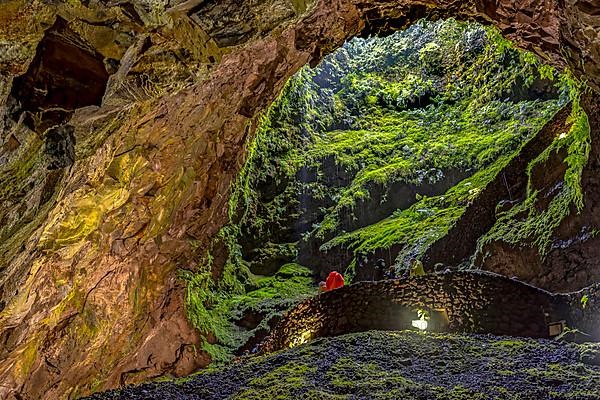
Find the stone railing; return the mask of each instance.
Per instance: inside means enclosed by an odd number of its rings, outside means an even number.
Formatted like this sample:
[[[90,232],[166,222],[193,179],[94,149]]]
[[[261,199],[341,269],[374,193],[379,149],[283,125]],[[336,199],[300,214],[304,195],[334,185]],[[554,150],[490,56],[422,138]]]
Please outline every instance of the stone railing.
[[[564,295],[554,294],[515,280],[494,273],[478,272],[449,272],[405,279],[367,282],[361,282],[326,293],[307,300],[285,314],[260,347],[259,352],[264,353],[295,346],[314,338],[370,330],[403,330],[419,324],[419,311],[427,314],[427,330],[442,332],[483,333],[540,338],[548,338],[560,334],[566,327],[578,329],[589,334],[590,340],[600,340],[600,332],[592,332],[598,325],[600,302],[600,286],[589,288],[584,291]],[[588,299],[584,309],[581,299],[586,293]]]

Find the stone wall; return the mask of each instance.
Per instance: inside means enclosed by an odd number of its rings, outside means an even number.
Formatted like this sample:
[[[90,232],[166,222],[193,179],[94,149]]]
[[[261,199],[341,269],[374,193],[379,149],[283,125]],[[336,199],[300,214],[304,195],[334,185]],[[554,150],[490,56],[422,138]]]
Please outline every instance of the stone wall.
[[[578,309],[575,295],[555,295],[524,283],[495,274],[483,272],[447,272],[405,279],[370,282],[362,282],[322,294],[300,304],[285,315],[260,347],[260,352],[270,352],[290,347],[314,338],[370,330],[397,330],[410,328],[412,320],[418,319],[416,310],[425,310],[435,314],[440,313],[447,317],[446,324],[436,324],[432,330],[467,333],[483,333],[540,338],[551,337],[549,325],[563,321],[571,328],[588,329],[592,326],[573,310]],[[590,305],[596,301],[599,291],[590,293]],[[600,340],[600,335],[591,339]]]

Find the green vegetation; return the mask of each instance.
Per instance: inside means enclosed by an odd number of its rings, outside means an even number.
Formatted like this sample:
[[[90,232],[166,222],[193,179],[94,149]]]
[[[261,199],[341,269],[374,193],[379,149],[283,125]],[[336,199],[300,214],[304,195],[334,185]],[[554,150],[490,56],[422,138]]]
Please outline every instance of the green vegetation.
[[[434,23],[422,21],[405,31],[386,38],[353,40],[323,61],[316,69],[304,68],[289,81],[277,101],[261,116],[255,139],[248,144],[248,158],[230,194],[229,211],[230,224],[221,231],[208,253],[201,256],[197,270],[180,272],[187,285],[187,308],[190,321],[204,333],[214,333],[215,343],[203,345],[215,360],[226,359],[259,329],[268,330],[267,320],[298,300],[316,292],[315,278],[328,252],[339,248],[350,254],[345,267],[350,281],[362,256],[394,247],[397,267],[407,267],[408,259],[421,256],[433,242],[443,237],[496,175],[561,107],[574,98],[573,82],[545,65],[532,55],[515,49],[493,29],[447,19]],[[586,121],[576,101],[571,132],[545,154],[567,148],[569,168],[565,192],[551,212],[533,225],[552,224],[561,219],[569,205],[581,206],[580,172],[587,159]],[[263,317],[257,328],[243,328],[235,324],[249,314]],[[365,222],[365,215],[390,208],[390,204],[404,204],[381,213]],[[319,254],[307,257],[300,252],[305,248],[319,249]],[[421,193],[424,187],[430,188],[427,197]],[[518,237],[531,236],[525,229]],[[299,259],[307,268],[293,264]],[[407,199],[404,192],[418,194]],[[506,232],[497,228],[499,238]]]
[[[242,362],[201,372],[184,380],[180,388],[203,398],[214,398],[214,392],[223,397],[237,399],[372,399],[534,399],[597,399],[599,394],[600,371],[579,361],[580,354],[586,350],[584,346],[545,340],[499,338],[486,335],[469,335],[437,334],[407,331],[399,332],[372,331],[329,338],[321,338],[283,352],[246,359]],[[167,389],[177,394],[177,384]]]
[[[581,298],[580,302],[582,306],[582,309],[585,309],[589,300],[589,297],[587,295],[583,295]]]
[[[411,258],[420,256],[432,243],[444,236],[462,214],[467,206],[510,160],[511,156],[504,156],[499,159],[491,166],[477,173],[453,187],[443,195],[432,197],[424,197],[406,210],[398,210],[390,217],[382,221],[349,233],[342,234],[324,244],[320,249],[327,251],[336,246],[342,246],[352,251],[357,255],[367,254],[377,249],[386,249],[399,242],[404,246],[397,256],[397,260],[407,260]]]
[[[438,37],[420,50],[419,60],[424,70],[429,70],[439,62],[439,57],[447,57],[447,63],[442,63],[451,77],[445,81],[416,79],[410,72],[414,66],[409,63],[403,79],[381,84],[382,78],[376,81],[377,101],[369,100],[370,104],[380,104],[400,92],[404,100],[428,93],[434,100],[427,107],[399,111],[379,106],[372,107],[359,123],[367,129],[335,131],[318,136],[308,154],[312,161],[334,156],[339,165],[351,170],[358,170],[353,181],[334,195],[336,203],[313,233],[317,238],[328,239],[320,248],[325,252],[336,247],[348,249],[358,256],[399,244],[401,249],[397,257],[398,265],[404,266],[410,258],[420,256],[433,243],[445,235],[475,197],[518,152],[521,147],[565,102],[571,81],[560,77],[561,96],[559,100],[541,101],[536,100],[508,101],[503,97],[517,86],[524,90],[537,79],[557,79],[556,73],[528,53],[518,52],[492,30],[485,31],[486,43],[471,64],[464,61],[464,56],[448,51],[448,40],[461,42],[456,35],[448,35],[448,25],[437,26]],[[426,182],[432,183],[444,176],[444,172],[454,169],[480,171],[443,194],[418,200],[407,209],[399,209],[389,217],[369,226],[347,233],[340,229],[339,215],[352,213],[358,201],[367,201],[374,184],[389,187],[395,181],[411,182],[418,186]],[[580,161],[578,149],[573,147],[573,161]],[[402,75],[400,71],[386,72],[386,77]],[[356,258],[349,264],[348,273],[356,266]],[[475,27],[468,35],[481,35]],[[503,66],[507,59],[511,59],[509,69]],[[441,53],[431,54],[435,49],[442,49]],[[352,76],[352,83],[359,81],[365,83]],[[455,60],[461,60],[460,64],[451,64]],[[362,78],[369,81],[369,74]],[[574,143],[581,143],[578,137]]]
[[[267,398],[277,400],[286,400],[292,398],[293,394],[303,387],[308,375],[316,373],[316,368],[303,363],[289,363],[259,377],[252,379],[249,383],[250,388],[235,395],[232,399],[242,399],[249,400],[254,399],[258,400]]]
[[[537,131],[557,109],[557,102],[553,101],[542,104],[530,103],[525,107],[521,104],[489,103],[474,114],[472,98],[464,99],[460,106],[443,104],[423,110],[398,112],[386,111],[384,115],[372,115],[365,120],[372,120],[369,129],[356,131],[336,131],[316,140],[315,146],[309,150],[309,157],[319,160],[333,155],[340,166],[353,170],[359,169],[352,183],[337,193],[337,203],[318,228],[317,236],[326,237],[329,232],[338,230],[338,215],[355,206],[357,201],[370,198],[369,188],[374,184],[387,187],[393,182],[400,181],[417,185],[439,182],[448,171],[455,169],[476,171],[489,166],[500,157],[512,152],[533,132]],[[493,123],[487,114],[501,112]]]
[[[241,279],[234,275],[234,264],[227,262],[224,277],[216,284],[209,273],[200,274],[182,270],[179,276],[187,282],[186,301],[188,317],[194,326],[204,333],[213,333],[218,343],[204,343],[203,349],[210,354],[214,362],[218,363],[230,360],[234,352],[259,330],[269,330],[268,321],[301,300],[316,293],[312,277],[312,271],[297,264],[285,264],[274,276],[264,277],[255,276],[246,270],[244,280],[246,287],[241,285]],[[253,329],[244,329],[235,323],[248,314],[259,314],[262,320]]]
[[[550,146],[528,165],[527,172],[529,178],[528,191],[526,199],[505,212],[499,215],[495,225],[485,236],[480,239],[478,246],[481,253],[486,244],[498,240],[517,246],[527,246],[536,247],[540,255],[544,257],[550,249],[552,235],[566,217],[574,212],[580,212],[583,207],[583,193],[581,185],[581,178],[583,170],[587,163],[591,145],[590,128],[587,116],[579,102],[579,88],[575,87],[571,89],[573,105],[572,113],[568,121],[570,129],[556,138]],[[566,154],[565,161],[567,168],[557,193],[543,193],[532,184],[532,175],[536,167],[542,165],[551,155],[562,151]],[[539,205],[551,197],[549,204],[545,207]]]

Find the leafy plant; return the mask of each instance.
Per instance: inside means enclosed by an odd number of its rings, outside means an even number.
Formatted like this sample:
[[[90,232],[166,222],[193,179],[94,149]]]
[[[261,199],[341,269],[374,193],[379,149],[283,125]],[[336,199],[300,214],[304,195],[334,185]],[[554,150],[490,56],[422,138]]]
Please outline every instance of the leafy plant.
[[[588,295],[583,295],[580,300],[581,304],[583,309],[585,309],[589,300],[589,299]]]

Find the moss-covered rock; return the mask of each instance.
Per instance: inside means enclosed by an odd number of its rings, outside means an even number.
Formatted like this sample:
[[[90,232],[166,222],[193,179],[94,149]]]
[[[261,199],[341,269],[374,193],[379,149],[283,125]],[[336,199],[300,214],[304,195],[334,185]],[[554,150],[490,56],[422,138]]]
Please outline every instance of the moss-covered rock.
[[[245,278],[246,287],[234,289],[223,286],[212,286],[210,277],[185,272],[181,275],[188,285],[187,292],[188,316],[198,329],[214,334],[215,343],[204,342],[203,349],[210,354],[214,362],[218,364],[231,359],[233,355],[251,350],[269,333],[271,326],[281,314],[299,302],[316,293],[317,289],[310,269],[295,263],[289,263],[281,266],[277,272],[271,276],[259,276],[249,273]],[[228,264],[226,268],[231,268],[233,264]],[[232,276],[233,280],[239,279]]]
[[[456,335],[409,332],[379,332],[374,331],[317,340],[289,350],[265,356],[245,359],[229,366],[200,373],[183,381],[152,383],[92,397],[96,399],[155,399],[173,396],[195,396],[207,399],[257,399],[272,398],[329,399],[489,399],[570,399],[591,400],[600,397],[600,367],[582,363],[579,359],[585,347],[555,341],[475,335]]]
[[[249,156],[232,191],[229,206],[230,224],[222,230],[196,272],[182,272],[187,284],[188,316],[199,330],[215,333],[216,343],[207,345],[212,354],[241,346],[248,333],[240,334],[236,320],[254,328],[255,321],[272,313],[258,310],[254,300],[246,307],[231,308],[230,301],[250,300],[276,291],[282,299],[286,284],[296,294],[297,276],[251,295],[257,284],[251,274],[274,276],[282,265],[296,260],[310,269],[318,280],[334,269],[346,273],[348,279],[381,279],[381,272],[366,268],[364,259],[381,252],[397,272],[412,258],[421,257],[432,244],[444,237],[477,196],[568,99],[567,86],[558,73],[528,53],[517,51],[493,29],[446,20],[433,23],[423,21],[407,30],[387,38],[352,40],[314,69],[304,68],[288,82],[282,94],[261,118],[255,140],[249,146]],[[222,270],[219,282],[210,282],[215,270]]]

